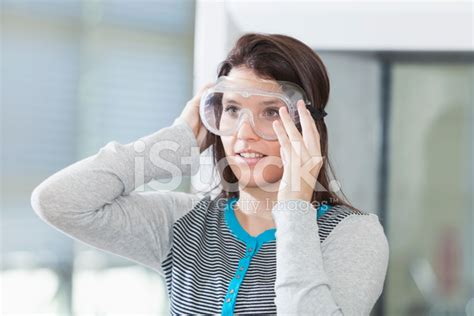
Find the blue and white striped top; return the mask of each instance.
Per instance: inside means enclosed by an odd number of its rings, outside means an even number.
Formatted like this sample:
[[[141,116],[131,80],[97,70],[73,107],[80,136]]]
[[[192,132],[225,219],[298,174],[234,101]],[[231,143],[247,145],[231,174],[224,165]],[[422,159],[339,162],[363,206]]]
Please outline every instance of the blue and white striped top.
[[[276,314],[274,285],[276,277],[276,257],[275,228],[266,230],[257,236],[251,236],[243,229],[235,215],[233,207],[237,199],[222,199],[218,202],[205,198],[193,210],[178,221],[173,228],[173,245],[162,266],[165,272],[168,292],[171,299],[170,309],[173,314],[190,314],[203,313],[228,315],[245,313]],[[338,221],[351,213],[338,210],[338,217],[326,216],[325,220],[320,222],[320,237],[324,240]],[[324,203],[318,210],[314,220],[318,220],[331,208]]]

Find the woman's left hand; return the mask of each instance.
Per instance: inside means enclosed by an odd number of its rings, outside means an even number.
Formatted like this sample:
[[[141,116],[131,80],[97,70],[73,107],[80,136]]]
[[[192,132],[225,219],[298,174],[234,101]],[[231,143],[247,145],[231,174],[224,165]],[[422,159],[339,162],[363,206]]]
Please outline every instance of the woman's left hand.
[[[273,126],[281,146],[280,151],[284,169],[278,195],[278,201],[291,200],[297,199],[311,202],[312,195],[316,184],[319,173],[323,164],[323,158],[321,154],[320,136],[315,123],[308,109],[307,110],[303,101],[299,100],[297,105],[302,129],[302,135],[298,130],[290,116],[286,107],[279,108],[279,112],[281,121],[274,121]]]

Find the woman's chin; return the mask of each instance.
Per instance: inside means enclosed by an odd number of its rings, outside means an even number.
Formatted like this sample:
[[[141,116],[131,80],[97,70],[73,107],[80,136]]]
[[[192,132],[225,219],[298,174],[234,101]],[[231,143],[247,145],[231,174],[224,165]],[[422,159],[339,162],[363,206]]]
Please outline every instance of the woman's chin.
[[[231,168],[239,183],[239,187],[256,188],[265,189],[265,190],[274,192],[278,191],[278,184],[282,176],[283,172],[281,160],[279,160],[272,164],[266,163],[253,166],[247,164],[243,164],[240,160],[237,160],[233,157],[229,157],[228,161]],[[277,156],[273,159],[279,158]],[[271,157],[265,157],[266,159]]]
[[[261,176],[262,175],[256,175],[253,174],[245,176],[243,174],[241,178],[238,175],[239,182],[239,186],[242,188],[257,188],[270,192],[276,192],[278,191],[280,179],[266,179]]]

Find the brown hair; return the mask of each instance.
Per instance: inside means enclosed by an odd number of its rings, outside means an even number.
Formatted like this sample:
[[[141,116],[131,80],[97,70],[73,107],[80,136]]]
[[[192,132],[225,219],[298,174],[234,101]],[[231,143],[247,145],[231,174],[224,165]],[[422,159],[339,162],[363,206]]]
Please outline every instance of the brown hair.
[[[312,49],[302,42],[294,38],[285,35],[277,34],[247,33],[240,37],[226,58],[218,67],[218,77],[228,75],[232,68],[242,66],[252,69],[262,78],[293,82],[303,88],[312,106],[319,110],[323,110],[328,102],[330,87],[330,83],[326,69],[320,58]],[[323,119],[315,120],[320,136],[322,156],[325,158],[318,177],[318,183],[323,187],[323,191],[319,191],[319,184],[313,193],[311,203],[318,205],[322,204],[343,205],[356,209],[349,203],[347,198],[341,190],[342,198],[335,193],[329,190],[330,175],[334,175],[328,156],[328,134],[326,125]],[[227,163],[224,167],[218,165],[219,161],[226,158],[221,138],[209,132],[206,139],[206,147],[213,145],[213,159],[222,180],[224,178],[223,188],[219,196],[227,198],[238,197],[239,193],[237,187],[239,181]],[[232,187],[227,187],[228,183]]]

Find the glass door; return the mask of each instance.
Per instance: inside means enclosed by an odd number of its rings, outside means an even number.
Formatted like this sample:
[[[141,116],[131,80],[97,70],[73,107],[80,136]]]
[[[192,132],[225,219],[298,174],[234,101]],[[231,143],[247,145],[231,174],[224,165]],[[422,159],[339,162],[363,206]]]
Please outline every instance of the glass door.
[[[394,61],[390,68],[390,108],[388,134],[388,176],[386,224],[390,246],[390,259],[384,301],[386,315],[470,315],[474,314],[473,239],[473,177],[474,67],[472,62],[432,62]]]

